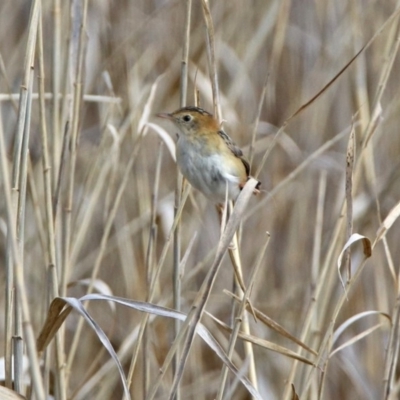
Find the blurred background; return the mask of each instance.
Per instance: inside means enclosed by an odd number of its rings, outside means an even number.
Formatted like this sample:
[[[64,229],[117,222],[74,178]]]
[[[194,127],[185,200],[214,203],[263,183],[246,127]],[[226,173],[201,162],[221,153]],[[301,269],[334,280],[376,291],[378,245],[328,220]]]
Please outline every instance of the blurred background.
[[[291,398],[290,383],[303,399],[358,399],[397,398],[399,378],[397,371],[399,227],[396,221],[384,239],[373,245],[372,256],[365,264],[361,243],[352,245],[351,272],[363,271],[348,287],[348,299],[341,303],[344,294],[336,264],[349,235],[348,220],[352,220],[352,231],[375,241],[379,226],[400,199],[399,73],[400,60],[397,55],[399,31],[398,2],[371,0],[345,1],[209,1],[215,34],[215,55],[224,128],[248,156],[255,132],[252,171],[262,183],[263,193],[251,200],[239,234],[245,282],[270,232],[271,238],[251,295],[252,304],[319,353],[320,359],[258,321],[250,320],[251,334],[302,354],[318,364],[317,369],[261,347],[254,347],[259,393],[266,399]],[[54,207],[54,238],[56,273],[60,295],[78,297],[86,293],[90,281],[97,282],[93,291],[143,301],[148,297],[148,268],[153,271],[167,242],[174,215],[174,195],[177,179],[172,146],[165,137],[166,133],[174,143],[177,129],[154,117],[158,112],[171,112],[180,107],[181,66],[185,24],[186,2],[170,0],[89,0],[85,19],[84,1],[41,0],[45,102],[44,118],[39,117],[39,54],[37,46],[32,77],[32,108],[25,125],[29,127],[29,159],[22,248],[25,283],[35,335],[40,333],[53,292],[49,288],[49,251],[43,161],[43,120],[47,128],[51,191]],[[20,90],[24,77],[32,1],[4,0],[0,4],[0,132],[5,139],[10,172],[13,167]],[[79,333],[77,352],[68,359],[79,319],[74,312],[66,319],[64,336],[68,380],[66,398],[122,399],[122,386],[115,368],[91,329],[85,326]],[[182,311],[187,313],[211,263],[220,232],[218,215],[213,204],[193,189],[183,211],[180,228],[181,256],[190,249],[182,276]],[[206,28],[201,0],[192,1],[189,50],[187,104],[193,105],[197,90],[200,107],[213,112]],[[156,316],[149,321],[146,346],[132,376],[133,399],[142,399],[156,377],[173,340],[173,321]],[[181,388],[181,399],[215,398],[223,362],[197,338],[186,366]],[[104,329],[127,371],[142,313],[97,302],[89,307],[90,313]],[[230,261],[226,256],[206,310],[228,324],[234,307],[223,289],[232,290],[233,275]],[[172,308],[172,246],[162,266],[154,303]],[[2,292],[6,291],[7,211],[0,194],[0,268]],[[352,217],[346,209],[346,155],[351,131],[355,136],[352,200]],[[231,375],[225,398],[246,399],[250,396]],[[225,350],[230,336],[205,316],[203,321]],[[367,46],[332,84],[292,119],[287,119],[324,88],[368,42]],[[246,359],[240,339],[232,361],[246,373]],[[157,398],[167,398],[173,377],[169,370]],[[0,348],[5,350],[5,315],[0,320]],[[71,138],[76,123],[76,162],[71,157]],[[77,77],[80,53],[83,57],[81,81]],[[49,392],[59,397],[52,377]],[[0,310],[4,310],[8,298],[0,297]],[[351,344],[331,356],[332,352],[343,344]],[[0,193],[4,191],[4,178],[0,177]],[[83,96],[75,95],[81,82]],[[346,282],[346,268],[342,266],[341,275]],[[157,162],[162,168],[157,180]],[[144,358],[148,375],[144,378]],[[54,361],[51,376],[56,375]]]

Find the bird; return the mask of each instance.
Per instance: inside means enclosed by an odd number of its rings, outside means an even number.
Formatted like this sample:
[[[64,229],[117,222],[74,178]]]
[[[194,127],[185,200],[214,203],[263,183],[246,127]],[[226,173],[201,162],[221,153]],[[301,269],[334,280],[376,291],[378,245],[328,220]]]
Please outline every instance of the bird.
[[[207,198],[216,203],[221,204],[225,203],[226,195],[229,200],[235,200],[250,177],[250,166],[248,162],[243,156],[243,152],[221,128],[218,120],[209,112],[201,108],[193,106],[187,106],[170,113],[161,113],[156,116],[172,121],[179,130],[176,148],[176,158],[178,167],[182,174],[192,186],[204,194]],[[254,190],[255,194],[259,193],[260,182],[258,182]]]

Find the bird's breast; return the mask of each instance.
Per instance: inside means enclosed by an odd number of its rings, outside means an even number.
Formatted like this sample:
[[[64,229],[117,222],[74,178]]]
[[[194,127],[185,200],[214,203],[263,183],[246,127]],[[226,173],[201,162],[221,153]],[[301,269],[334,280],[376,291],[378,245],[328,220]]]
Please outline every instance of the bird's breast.
[[[189,182],[209,198],[220,202],[224,201],[226,186],[228,184],[229,198],[235,198],[240,190],[239,188],[241,183],[246,180],[246,176],[245,169],[240,160],[232,154],[226,154],[219,151],[212,152],[200,141],[195,141],[189,140],[181,135],[177,143],[177,164],[182,173]]]

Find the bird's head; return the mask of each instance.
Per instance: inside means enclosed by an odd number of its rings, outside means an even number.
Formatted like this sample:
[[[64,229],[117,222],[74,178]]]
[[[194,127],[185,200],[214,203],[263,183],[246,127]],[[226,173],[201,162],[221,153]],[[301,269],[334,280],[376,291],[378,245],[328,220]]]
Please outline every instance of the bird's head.
[[[190,136],[198,134],[205,131],[213,130],[218,131],[219,129],[218,121],[214,117],[213,115],[206,111],[200,108],[196,107],[185,107],[171,113],[165,113],[157,114],[158,117],[168,119],[173,122],[180,130],[182,134]]]

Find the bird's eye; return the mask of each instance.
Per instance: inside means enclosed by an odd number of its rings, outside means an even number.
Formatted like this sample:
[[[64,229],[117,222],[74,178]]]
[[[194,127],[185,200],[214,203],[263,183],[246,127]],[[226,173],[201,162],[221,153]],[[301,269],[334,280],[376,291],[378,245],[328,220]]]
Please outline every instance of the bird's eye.
[[[183,121],[187,122],[191,121],[192,117],[188,114],[183,116]]]

